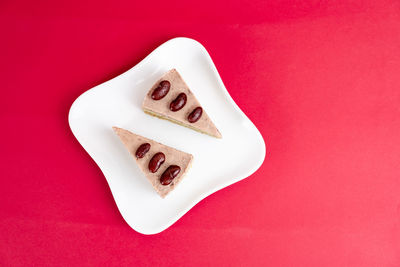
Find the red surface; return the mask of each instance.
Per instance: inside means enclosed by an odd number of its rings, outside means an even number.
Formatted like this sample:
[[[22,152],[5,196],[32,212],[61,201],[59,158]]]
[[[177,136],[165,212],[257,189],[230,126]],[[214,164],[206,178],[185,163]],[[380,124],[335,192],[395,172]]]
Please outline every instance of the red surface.
[[[172,7],[177,1],[76,2],[66,1],[32,1],[20,2],[3,0],[0,4],[1,64],[0,131],[0,265],[13,266],[45,265],[116,266],[164,265],[175,266],[400,266],[400,1],[274,1],[270,3],[255,0],[245,4],[238,1],[186,1],[178,8]],[[164,41],[177,36],[187,36],[198,40],[208,49],[232,97],[260,130],[266,140],[267,156],[263,165],[254,175],[207,198],[169,229],[155,236],[144,236],[130,229],[119,214],[106,182],[99,169],[74,138],[68,127],[67,116],[70,105],[84,91],[129,69]]]

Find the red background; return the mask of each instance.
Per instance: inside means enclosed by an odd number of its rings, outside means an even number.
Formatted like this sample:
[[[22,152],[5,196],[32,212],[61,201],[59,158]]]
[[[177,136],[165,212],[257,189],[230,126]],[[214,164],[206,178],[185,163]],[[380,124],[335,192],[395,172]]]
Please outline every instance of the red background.
[[[1,85],[0,108],[1,129],[0,136],[0,265],[28,266],[59,265],[104,266],[108,265],[227,266],[400,266],[400,1],[259,1],[166,1],[97,1],[4,1],[0,2],[0,69]],[[235,101],[260,130],[266,141],[267,155],[263,166],[249,178],[220,191],[201,202],[170,228],[158,235],[145,236],[129,228],[120,215],[102,173],[74,138],[67,123],[68,110],[75,98],[88,89],[129,69],[164,41],[177,36],[191,37],[202,43],[212,56],[226,86]]]

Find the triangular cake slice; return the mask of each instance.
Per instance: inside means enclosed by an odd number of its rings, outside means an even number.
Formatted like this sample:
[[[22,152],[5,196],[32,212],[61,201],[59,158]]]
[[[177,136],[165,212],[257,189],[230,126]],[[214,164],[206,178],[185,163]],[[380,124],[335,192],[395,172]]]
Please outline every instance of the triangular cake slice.
[[[183,178],[189,169],[193,159],[192,155],[162,144],[155,141],[133,133],[127,130],[113,126],[113,129],[127,149],[134,158],[140,169],[152,185],[159,195],[163,198],[176,187],[176,186]],[[161,152],[164,156],[164,162],[162,163],[162,157]],[[157,170],[157,165],[159,166]]]
[[[163,75],[153,86],[146,95],[142,105],[144,112],[157,117],[171,121],[178,124],[192,129],[218,138],[222,138],[220,133],[187,85],[175,68],[173,69]]]

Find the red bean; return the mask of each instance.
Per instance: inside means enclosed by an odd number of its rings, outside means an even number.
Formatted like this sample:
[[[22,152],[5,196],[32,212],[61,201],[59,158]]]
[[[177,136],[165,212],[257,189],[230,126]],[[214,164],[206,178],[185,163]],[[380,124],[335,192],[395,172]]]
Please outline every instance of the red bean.
[[[181,168],[179,166],[175,165],[172,165],[168,167],[161,176],[160,181],[161,184],[164,185],[169,185],[173,180],[173,179],[177,177],[180,172]]]
[[[152,92],[151,97],[154,100],[159,100],[163,98],[168,94],[170,87],[170,82],[166,80],[162,80],[164,81],[161,81],[158,87]]]
[[[136,151],[136,157],[139,158],[143,158],[148,151],[150,150],[151,145],[148,143],[143,143],[143,144],[139,146],[139,147]]]
[[[170,110],[175,112],[181,109],[185,106],[187,99],[187,97],[185,93],[180,93],[176,98],[176,99],[171,102],[170,105]]]
[[[189,114],[188,119],[188,120],[190,123],[194,123],[198,121],[202,115],[202,109],[201,107],[197,107]]]
[[[163,164],[165,160],[165,155],[161,152],[159,152],[155,154],[150,161],[148,166],[149,170],[153,173],[157,172],[157,171],[162,164]]]

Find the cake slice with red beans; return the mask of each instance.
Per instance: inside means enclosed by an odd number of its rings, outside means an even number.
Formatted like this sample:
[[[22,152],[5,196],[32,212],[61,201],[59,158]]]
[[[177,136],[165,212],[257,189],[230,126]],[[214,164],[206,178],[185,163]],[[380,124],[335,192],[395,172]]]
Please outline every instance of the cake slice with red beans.
[[[222,138],[221,134],[189,88],[176,69],[172,69],[166,73],[156,82],[145,96],[142,106],[144,112],[159,118],[165,119],[178,124],[209,135],[218,138]]]
[[[113,126],[113,129],[120,139],[128,151],[135,160],[140,169],[152,185],[158,194],[163,198],[172,191],[183,178],[189,169],[193,159],[192,155],[157,142],[148,138],[135,134],[127,130]]]

